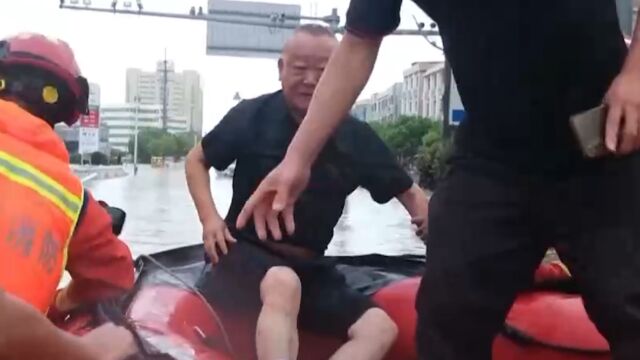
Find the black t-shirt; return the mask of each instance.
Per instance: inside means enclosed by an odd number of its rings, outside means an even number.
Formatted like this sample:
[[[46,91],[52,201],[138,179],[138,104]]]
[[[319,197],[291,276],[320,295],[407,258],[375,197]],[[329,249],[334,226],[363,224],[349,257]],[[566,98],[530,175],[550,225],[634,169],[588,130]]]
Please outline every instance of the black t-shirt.
[[[399,166],[391,152],[370,127],[365,123],[353,118],[348,118],[326,145],[312,168],[310,182],[296,204],[295,210],[296,232],[292,237],[285,238],[284,241],[311,249],[322,255],[333,236],[333,229],[341,216],[347,196],[360,186],[368,190],[375,202],[384,203],[409,189],[414,184],[405,171]],[[242,207],[264,177],[282,160],[298,126],[290,115],[282,93],[282,91],[241,102],[230,111],[213,130],[203,138],[202,144],[207,164],[221,171],[236,161],[233,183],[233,197],[226,220],[235,236],[252,241],[258,240],[252,225],[241,231],[235,230],[233,226]]]
[[[558,174],[579,163],[582,157],[569,125],[569,115],[599,105],[608,87],[621,68],[626,52],[626,46],[620,30],[614,0],[414,0],[416,4],[438,23],[447,58],[451,65],[467,115],[457,133],[457,150],[503,163],[519,171],[542,174]],[[390,33],[399,25],[401,0],[352,0],[347,16],[347,28],[350,33],[361,36],[378,36]]]

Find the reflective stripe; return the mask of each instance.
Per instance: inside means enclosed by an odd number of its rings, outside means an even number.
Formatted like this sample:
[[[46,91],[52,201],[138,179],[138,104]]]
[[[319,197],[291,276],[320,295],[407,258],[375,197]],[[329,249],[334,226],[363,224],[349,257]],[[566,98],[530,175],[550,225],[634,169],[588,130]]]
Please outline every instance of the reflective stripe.
[[[82,211],[82,204],[84,204],[85,198],[85,194],[84,189],[81,194],[80,202],[81,206],[75,214],[72,227],[68,237],[65,242],[62,257],[63,257],[62,262],[61,277],[63,276],[67,265],[68,257],[68,251],[71,240],[74,234],[78,224],[80,218],[80,214]]]
[[[52,202],[58,207],[75,222],[82,205],[82,198],[73,194],[68,190],[50,177],[29,164],[0,150],[0,175],[4,175],[11,180],[35,191]]]

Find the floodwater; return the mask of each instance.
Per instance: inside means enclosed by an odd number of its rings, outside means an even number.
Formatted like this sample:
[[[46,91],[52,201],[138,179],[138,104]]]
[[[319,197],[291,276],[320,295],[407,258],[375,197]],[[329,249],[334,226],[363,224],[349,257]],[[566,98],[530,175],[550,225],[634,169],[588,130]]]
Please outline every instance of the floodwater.
[[[152,168],[148,166],[140,166],[137,175],[114,179],[92,181],[86,184],[96,198],[123,209],[127,212],[128,216],[121,238],[128,243],[135,257],[144,253],[151,253],[201,242],[201,226],[187,189],[183,166],[179,164],[168,168]],[[335,230],[335,234],[327,253],[331,255],[357,255],[375,253],[390,255],[413,254],[425,254],[424,244],[414,235],[409,215],[396,199],[382,206],[374,202],[366,190],[358,189],[348,199],[344,213]],[[214,200],[221,215],[226,215],[232,196],[231,178],[217,175],[213,170],[211,175]]]

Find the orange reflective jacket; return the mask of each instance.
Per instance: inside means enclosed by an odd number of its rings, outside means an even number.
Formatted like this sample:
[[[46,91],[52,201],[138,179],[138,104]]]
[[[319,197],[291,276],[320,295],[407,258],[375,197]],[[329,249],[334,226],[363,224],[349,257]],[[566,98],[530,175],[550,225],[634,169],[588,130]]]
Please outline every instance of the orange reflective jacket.
[[[65,267],[68,243],[76,225],[83,204],[83,187],[81,182],[73,173],[69,166],[69,156],[62,141],[46,123],[12,103],[0,99],[0,287],[45,312],[52,301]]]

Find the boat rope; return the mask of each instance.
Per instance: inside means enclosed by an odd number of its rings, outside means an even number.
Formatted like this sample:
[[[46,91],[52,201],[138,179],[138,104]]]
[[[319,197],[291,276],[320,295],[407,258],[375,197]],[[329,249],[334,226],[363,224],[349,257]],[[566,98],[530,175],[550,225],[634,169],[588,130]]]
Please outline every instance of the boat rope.
[[[96,173],[92,173],[82,178],[81,181],[83,183],[85,183],[97,177],[99,175]]]
[[[214,310],[206,299],[200,292],[200,291],[177,275],[171,270],[149,255],[144,254],[139,256],[147,260],[148,260],[160,269],[172,277],[177,280],[182,284],[189,290],[195,294],[206,306],[210,312],[213,316],[219,327],[222,334],[224,343],[232,357],[235,359],[237,359],[235,352],[231,344],[229,336],[224,327],[223,323],[218,315]]]

